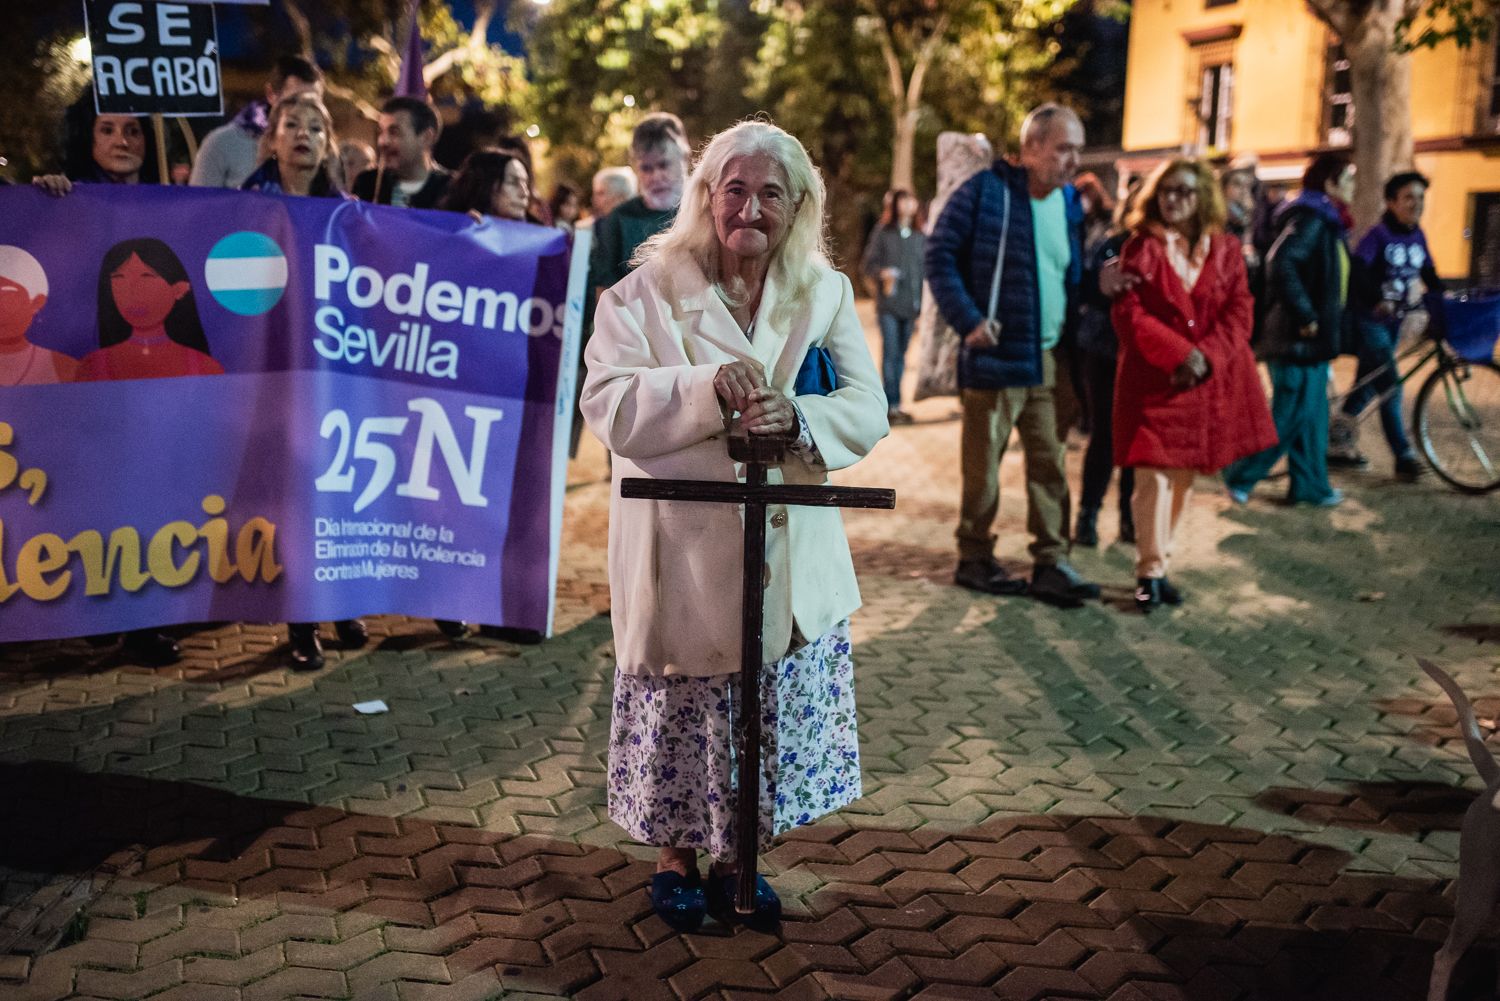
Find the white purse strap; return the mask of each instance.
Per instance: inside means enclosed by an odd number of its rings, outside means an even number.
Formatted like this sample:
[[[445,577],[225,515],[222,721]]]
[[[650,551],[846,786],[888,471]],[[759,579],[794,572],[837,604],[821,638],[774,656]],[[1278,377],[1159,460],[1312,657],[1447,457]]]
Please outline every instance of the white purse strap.
[[[987,319],[992,322],[996,319],[998,300],[1004,270],[1011,211],[1011,195],[1008,184],[1002,177],[1003,205],[1002,226],[996,264],[993,274],[988,303]]]

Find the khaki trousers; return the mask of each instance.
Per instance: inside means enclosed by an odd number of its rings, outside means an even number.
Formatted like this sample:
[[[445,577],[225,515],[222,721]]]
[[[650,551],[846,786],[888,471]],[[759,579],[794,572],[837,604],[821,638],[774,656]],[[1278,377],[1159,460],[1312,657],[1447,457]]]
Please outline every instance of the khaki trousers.
[[[1063,560],[1067,551],[1066,523],[1068,500],[1063,444],[1059,437],[1054,389],[1058,372],[1053,352],[1044,352],[1042,385],[998,390],[961,390],[962,419],[961,454],[962,495],[959,525],[956,534],[960,560],[992,558],[996,536],[992,530],[999,508],[999,468],[1013,428],[1019,432],[1024,455],[1027,496],[1027,528],[1033,539],[1028,551],[1037,565],[1051,565]]]
[[[1137,537],[1136,578],[1162,578],[1166,576],[1178,526],[1192,491],[1195,475],[1192,469],[1167,469],[1151,467],[1136,467],[1132,505]]]

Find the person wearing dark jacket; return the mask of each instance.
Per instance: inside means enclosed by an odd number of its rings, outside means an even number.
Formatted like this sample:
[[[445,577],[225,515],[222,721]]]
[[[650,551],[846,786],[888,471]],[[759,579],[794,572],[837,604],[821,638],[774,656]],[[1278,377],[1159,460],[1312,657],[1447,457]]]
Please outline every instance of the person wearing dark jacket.
[[[1420,225],[1428,182],[1419,172],[1402,172],[1390,177],[1385,186],[1386,213],[1359,242],[1354,253],[1363,273],[1355,306],[1356,353],[1359,361],[1354,384],[1330,429],[1329,466],[1341,468],[1366,468],[1370,461],[1358,451],[1359,415],[1377,395],[1383,397],[1379,410],[1384,437],[1394,457],[1396,479],[1414,483],[1423,469],[1403,428],[1401,387],[1395,368],[1395,355],[1403,322],[1408,314],[1422,307],[1425,295],[1441,294],[1443,289]]]
[[[918,206],[915,196],[905,190],[891,189],[885,196],[882,216],[869,238],[862,260],[862,272],[876,284],[876,315],[882,338],[882,378],[888,404],[889,423],[910,423],[912,418],[900,409],[900,386],[904,370],[904,362],[914,322],[920,310],[922,290],[922,272],[925,253],[925,236],[915,224]]]
[[[350,192],[359,200],[384,205],[430,209],[438,207],[449,187],[450,174],[434,162],[433,150],[440,133],[440,122],[435,111],[427,101],[411,96],[397,96],[386,101],[381,110],[378,126],[377,153],[380,166],[366,170],[353,180]]]
[[[1075,544],[1092,547],[1099,544],[1097,519],[1115,469],[1112,436],[1118,342],[1110,312],[1112,300],[1101,287],[1101,277],[1107,263],[1118,259],[1129,232],[1119,225],[1104,236],[1088,256],[1083,279],[1077,327],[1078,356],[1090,425],[1089,441],[1084,456],[1077,518],[1073,536]],[[1118,496],[1120,542],[1135,543],[1135,527],[1131,504],[1134,486],[1134,468],[1120,468]],[[1121,216],[1128,210],[1129,200],[1121,204]]]
[[[1099,594],[1098,586],[1084,579],[1066,560],[1068,491],[1055,394],[1058,377],[1057,349],[1082,272],[1083,211],[1071,185],[1085,136],[1077,114],[1057,104],[1046,104],[1031,112],[1022,125],[1020,164],[998,161],[954,190],[928,240],[925,268],[930,289],[946,322],[963,336],[958,372],[962,410],[961,474],[962,491],[955,584],[990,594],[1020,594],[1028,590],[1026,582],[1009,577],[995,558],[993,525],[999,506],[999,467],[1012,427],[1019,431],[1024,450],[1033,571],[1029,590],[1039,600],[1072,608]]]
[[[1273,386],[1272,412],[1279,443],[1228,466],[1223,475],[1230,498],[1237,503],[1246,503],[1253,488],[1285,454],[1291,474],[1287,502],[1332,508],[1343,501],[1343,494],[1329,485],[1327,456],[1328,430],[1327,388],[1330,362],[1344,346],[1352,262],[1345,242],[1352,222],[1348,208],[1354,188],[1354,166],[1346,153],[1326,153],[1315,158],[1304,173],[1302,192],[1280,209],[1281,232],[1271,250],[1267,268],[1267,303],[1261,349],[1267,360]]]

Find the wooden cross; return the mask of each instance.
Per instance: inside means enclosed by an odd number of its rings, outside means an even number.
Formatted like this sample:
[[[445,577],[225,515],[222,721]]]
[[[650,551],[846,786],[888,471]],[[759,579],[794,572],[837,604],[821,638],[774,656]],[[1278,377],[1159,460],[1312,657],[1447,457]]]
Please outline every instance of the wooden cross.
[[[746,482],[635,478],[621,479],[621,498],[744,504],[744,554],[742,584],[742,644],[739,683],[741,712],[733,727],[738,753],[737,847],[738,879],[735,907],[739,914],[753,914],[758,850],[761,731],[760,680],[763,663],[763,633],[766,512],[767,504],[852,508],[894,509],[896,493],[888,489],[838,487],[829,485],[767,485],[766,468],[783,462],[788,440],[744,433],[735,427],[728,437],[730,459],[746,464]]]

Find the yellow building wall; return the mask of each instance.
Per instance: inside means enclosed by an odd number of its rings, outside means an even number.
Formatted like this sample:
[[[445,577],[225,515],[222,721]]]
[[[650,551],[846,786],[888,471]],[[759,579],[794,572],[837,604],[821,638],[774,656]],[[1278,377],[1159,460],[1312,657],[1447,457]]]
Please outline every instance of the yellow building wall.
[[[1439,274],[1447,276],[1466,275],[1470,267],[1471,249],[1469,228],[1472,224],[1472,194],[1479,192],[1500,192],[1500,148],[1486,151],[1470,150],[1423,154],[1416,155],[1416,168],[1431,178],[1432,186],[1427,195],[1423,225]]]
[[[1198,92],[1196,57],[1183,34],[1234,24],[1242,29],[1233,44],[1234,80],[1230,154],[1298,156],[1324,145],[1323,114],[1327,29],[1307,12],[1302,0],[1243,0],[1223,7],[1205,8],[1202,0],[1136,0],[1132,13],[1123,133],[1124,152],[1176,148],[1197,139],[1189,120],[1188,100]],[[1469,271],[1473,194],[1500,190],[1500,147],[1418,153],[1415,166],[1432,179],[1424,224],[1440,274],[1463,275]],[[1412,54],[1412,109],[1414,141],[1449,141],[1476,134],[1479,110],[1487,95],[1481,91],[1482,65],[1493,56],[1484,45],[1462,50],[1452,43]]]

